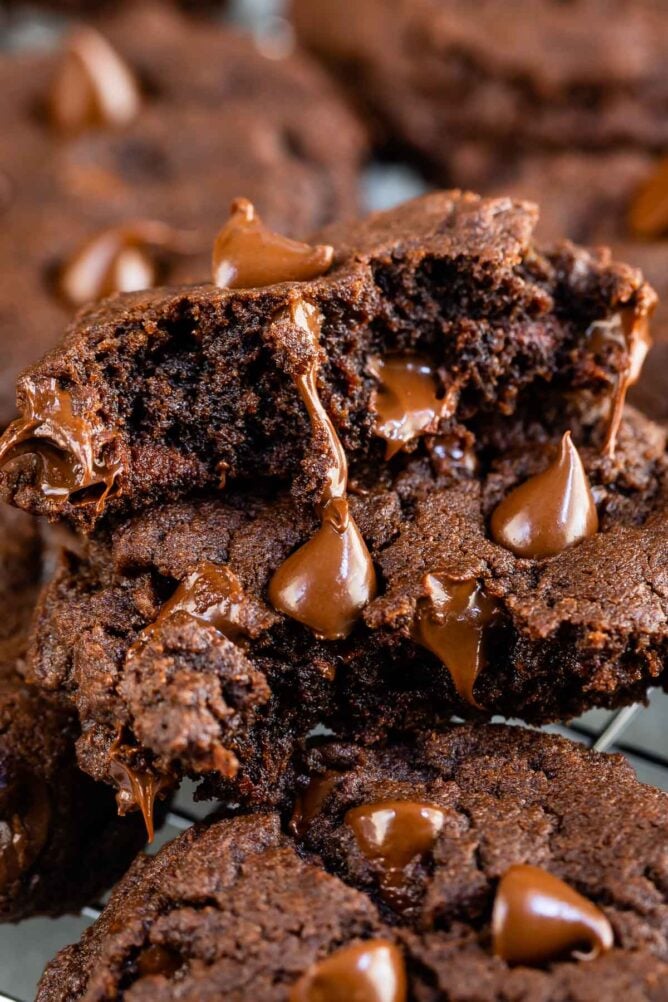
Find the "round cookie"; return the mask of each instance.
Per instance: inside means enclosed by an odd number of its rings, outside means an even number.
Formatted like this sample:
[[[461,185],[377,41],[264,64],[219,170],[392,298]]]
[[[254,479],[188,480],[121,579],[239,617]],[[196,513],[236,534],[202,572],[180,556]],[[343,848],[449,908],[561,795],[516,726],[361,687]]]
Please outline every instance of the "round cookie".
[[[15,412],[13,384],[19,371],[54,342],[58,331],[83,302],[119,288],[141,288],[169,278],[175,282],[201,280],[209,274],[210,250],[220,217],[232,197],[245,193],[254,199],[273,225],[288,233],[302,234],[356,210],[357,174],[366,144],[360,128],[320,70],[298,54],[278,61],[262,55],[249,38],[233,30],[188,19],[164,5],[134,4],[97,24],[100,34],[86,27],[64,37],[57,52],[8,54],[0,56],[0,126],[12,139],[0,152],[1,277],[0,282],[0,424],[5,425]],[[120,250],[134,250],[133,265],[71,298],[61,276],[90,242],[115,232]],[[67,81],[77,72],[75,94],[92,93],[90,106],[71,108]],[[114,105],[119,76],[123,83],[124,105]],[[139,226],[146,219],[163,224],[163,232]]]
[[[566,997],[575,1002],[590,1000],[592,982],[605,1002],[659,1002],[668,988],[668,911],[663,890],[668,875],[662,849],[668,829],[668,801],[664,793],[640,785],[622,757],[597,755],[560,737],[505,727],[456,726],[383,749],[361,751],[353,746],[328,743],[311,751],[291,825],[271,813],[231,817],[193,828],[151,858],[139,858],[115,891],[100,920],[47,967],[38,990],[37,1002],[107,999],[121,990],[129,1002],[197,997],[290,1002],[354,997],[393,1001],[442,999],[496,1002],[509,997],[555,1002]],[[565,920],[554,924],[524,910],[538,890],[548,890],[551,904]],[[517,930],[524,954],[508,962],[508,933]],[[544,932],[543,958],[528,957],[527,949]],[[365,817],[376,821],[375,838],[364,825]],[[596,956],[588,961],[576,955],[589,947]],[[517,886],[518,872],[530,881]]]
[[[379,469],[351,468],[348,517],[359,532],[377,581],[342,627],[339,615],[352,594],[333,570],[312,503],[268,488],[266,495],[228,490],[223,495],[164,504],[96,532],[78,552],[67,556],[41,598],[28,660],[31,679],[73,702],[83,724],[78,749],[80,765],[95,778],[113,781],[118,762],[166,786],[185,773],[204,781],[203,794],[254,804],[282,803],[290,783],[292,754],[318,722],[366,743],[393,732],[430,726],[455,714],[482,717],[498,713],[535,722],[569,718],[593,706],[617,706],[643,698],[647,685],[665,685],[668,625],[666,600],[668,471],[663,431],[629,409],[620,429],[615,460],[601,455],[599,432],[567,412],[548,414],[552,437],[520,416],[480,426],[476,446],[434,449],[431,459],[399,456]],[[549,556],[517,555],[496,537],[492,516],[519,485],[535,482],[563,451],[567,428],[578,445],[582,474],[597,522],[582,537]],[[302,607],[286,607],[275,583],[296,558],[302,560],[304,591],[316,595],[316,620]],[[551,480],[535,500],[541,515],[562,498]]]
[[[140,817],[119,821],[113,796],[78,770],[73,747],[78,731],[75,716],[55,695],[27,687],[18,669],[22,668],[28,629],[46,557],[36,524],[26,516],[5,507],[0,510],[2,541],[0,548],[0,775],[0,921],[14,921],[36,914],[56,915],[79,909],[118,878],[145,840]]]

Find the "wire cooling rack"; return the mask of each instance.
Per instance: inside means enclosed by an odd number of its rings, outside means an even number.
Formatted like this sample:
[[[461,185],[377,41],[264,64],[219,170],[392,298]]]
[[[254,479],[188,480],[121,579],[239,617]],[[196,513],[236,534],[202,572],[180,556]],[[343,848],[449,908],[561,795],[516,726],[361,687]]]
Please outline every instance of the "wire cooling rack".
[[[617,712],[593,711],[566,726],[558,725],[547,728],[600,750],[620,752],[628,758],[641,781],[668,790],[668,695],[654,691],[647,706],[635,705]],[[28,1002],[33,999],[37,983],[44,967],[60,948],[78,939],[86,927],[95,921],[104,905],[103,900],[84,908],[78,915],[56,919],[31,919],[16,925],[0,926],[0,1002]],[[291,46],[291,33],[288,24],[281,16],[282,0],[232,0],[226,16],[253,31],[261,47],[269,55],[280,56]],[[27,6],[11,13],[0,0],[0,48],[50,47],[66,25],[64,19],[39,13]],[[419,193],[425,186],[407,166],[398,165],[376,165],[368,169],[362,181],[362,198],[368,209],[381,209]],[[194,803],[192,786],[186,782],[180,791],[162,829],[148,851],[152,853],[214,809],[211,803]]]

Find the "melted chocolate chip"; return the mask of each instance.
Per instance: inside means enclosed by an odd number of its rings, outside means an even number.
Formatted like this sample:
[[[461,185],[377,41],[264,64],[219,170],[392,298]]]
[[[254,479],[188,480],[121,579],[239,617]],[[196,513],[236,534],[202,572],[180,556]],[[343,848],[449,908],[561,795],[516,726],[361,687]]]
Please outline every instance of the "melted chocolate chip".
[[[290,821],[290,830],[299,837],[304,836],[312,822],[317,818],[329,794],[336,786],[342,774],[335,771],[328,771],[324,775],[313,777],[306,788],[299,795],[296,801],[292,817]]]
[[[500,503],[492,514],[491,525],[492,536],[496,542],[522,557],[538,559],[557,554],[598,531],[598,514],[587,476],[576,448],[568,431],[563,437],[557,457],[542,473],[532,477],[515,489]]]
[[[152,843],[154,836],[154,808],[156,798],[161,791],[170,785],[169,780],[164,777],[157,777],[146,768],[136,768],[128,763],[128,759],[134,755],[136,749],[122,744],[119,737],[109,751],[110,765],[110,773],[118,788],[116,797],[121,815],[136,806],[140,809],[145,823],[148,843]]]
[[[321,524],[315,535],[289,557],[276,571],[269,585],[269,598],[275,608],[309,627],[320,638],[331,640],[345,637],[350,633],[362,610],[376,594],[376,575],[369,551],[350,512],[347,497],[348,468],[345,453],[332,423],[320,400],[317,387],[317,362],[312,362],[306,372],[295,377],[295,383],[309,415],[314,439],[326,443],[330,459],[320,500],[319,513]],[[300,300],[291,307],[291,320],[307,334],[313,346],[318,344],[320,326],[317,311],[309,304]]]
[[[367,366],[380,385],[371,402],[376,414],[374,432],[387,441],[386,459],[390,459],[416,437],[435,430],[439,419],[448,411],[448,400],[437,398],[437,384],[434,370],[427,361],[414,356],[390,356],[383,358],[371,358]]]
[[[51,821],[51,809],[46,782],[28,771],[20,771],[11,782],[0,788],[0,891],[21,878],[37,860],[49,837]]]
[[[498,613],[498,606],[495,600],[486,595],[476,580],[456,581],[443,574],[431,573],[425,579],[426,597],[418,602],[412,632],[413,639],[436,655],[448,669],[458,695],[473,707],[480,707],[474,696],[474,685],[485,663],[485,632]]]
[[[159,976],[170,977],[183,965],[179,956],[173,951],[161,945],[150,945],[142,950],[139,954],[136,961],[137,972],[140,977]]]
[[[77,307],[119,292],[131,292],[150,288],[156,284],[155,248],[164,248],[174,253],[188,252],[192,247],[189,237],[160,222],[151,220],[137,220],[123,225],[103,230],[79,247],[59,272],[57,286],[59,294],[69,305]]]
[[[311,246],[285,237],[270,230],[265,227],[251,202],[244,198],[238,198],[231,203],[230,219],[217,236],[214,246],[212,264],[213,283],[219,287],[232,289],[261,287],[283,282],[307,281],[323,275],[330,268],[333,258],[333,247],[326,245]]]
[[[6,465],[21,455],[34,455],[39,461],[39,471],[36,484],[45,496],[64,501],[69,499],[76,505],[94,503],[100,511],[122,469],[121,462],[105,456],[105,448],[111,444],[112,435],[104,430],[102,423],[89,416],[84,419],[74,412],[71,395],[59,386],[54,378],[37,384],[25,376],[20,385],[24,400],[24,416],[11,423],[0,440],[0,465]],[[90,488],[103,487],[102,494],[93,494]]]
[[[289,1002],[362,1002],[405,1002],[407,995],[407,987],[404,963],[400,950],[390,941],[377,939],[342,948],[326,959],[312,966],[294,986],[289,997]]]
[[[637,191],[632,201],[629,213],[629,224],[632,231],[638,236],[649,239],[658,238],[668,233],[668,156],[660,161],[655,171],[647,181]]]
[[[211,625],[233,642],[238,642],[248,634],[241,620],[245,595],[240,580],[229,567],[204,561],[181,582],[171,597],[162,607],[156,620],[146,628],[127,653],[128,660],[140,652],[160,625],[171,617],[182,614],[203,623]]]
[[[67,134],[79,132],[96,126],[115,127],[125,125],[137,118],[141,105],[141,98],[138,86],[130,70],[104,37],[92,28],[78,28],[68,39],[48,97],[48,113],[51,124],[58,130]]]
[[[570,954],[580,960],[590,960],[611,949],[614,939],[612,928],[606,916],[589,901],[558,878],[539,868],[527,865],[514,865],[504,875],[497,889],[492,918],[493,949],[495,954],[510,964],[540,965]]]
[[[413,801],[387,800],[359,806],[348,811],[344,820],[354,833],[362,853],[379,867],[379,879],[381,895],[396,911],[404,911],[411,906],[412,902],[406,886],[407,867],[416,858],[422,858],[431,851],[445,820],[445,812],[437,805]]]
[[[606,454],[613,457],[627,393],[630,387],[636,383],[641,373],[643,364],[652,342],[649,327],[650,310],[643,308],[627,308],[622,309],[612,320],[593,323],[588,331],[590,345],[593,351],[604,351],[611,345],[621,349],[624,355],[617,366],[618,370],[612,393],[608,428],[603,449]]]

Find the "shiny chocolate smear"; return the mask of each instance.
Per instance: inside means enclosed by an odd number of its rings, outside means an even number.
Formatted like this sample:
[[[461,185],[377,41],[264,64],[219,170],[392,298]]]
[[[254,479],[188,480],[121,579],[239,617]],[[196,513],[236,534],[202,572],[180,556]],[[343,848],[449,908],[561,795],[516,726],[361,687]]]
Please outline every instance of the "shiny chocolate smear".
[[[293,987],[288,1002],[405,1002],[407,995],[407,982],[403,957],[397,946],[388,940],[376,939],[341,948],[324,960],[313,965]]]
[[[50,834],[52,814],[47,785],[42,779],[27,771],[21,771],[15,779],[0,789],[0,892],[22,877],[37,860],[45,845]]]
[[[485,649],[485,637],[487,629],[500,611],[496,600],[486,595],[481,585],[474,579],[458,582],[441,573],[431,573],[424,578],[427,595],[418,602],[412,630],[413,639],[436,655],[448,669],[458,695],[471,706],[481,708],[474,696],[475,683],[486,662]]]
[[[593,351],[601,351],[611,344],[620,347],[624,354],[618,368],[618,372],[611,398],[608,428],[603,447],[604,454],[614,456],[617,437],[622,418],[627,392],[637,381],[641,373],[643,364],[652,343],[649,327],[650,310],[643,307],[626,307],[619,311],[611,320],[597,322],[591,325],[588,331],[589,342]]]
[[[629,213],[629,225],[635,235],[648,239],[656,239],[668,234],[668,156],[660,161],[655,171],[647,181],[637,191],[632,201]]]
[[[150,945],[142,950],[139,954],[136,961],[137,971],[140,977],[158,976],[171,977],[182,965],[182,960],[175,952],[161,945]]]
[[[74,134],[94,127],[121,127],[136,119],[141,107],[141,97],[139,88],[131,71],[105,38],[92,28],[82,27],[73,32],[68,39],[48,96],[47,107],[50,124],[62,134]]]
[[[35,485],[45,497],[63,501],[69,499],[77,506],[93,503],[101,510],[122,469],[121,463],[112,459],[103,458],[104,447],[110,444],[113,437],[94,416],[81,417],[74,412],[70,392],[60,388],[54,378],[35,383],[30,377],[24,377],[20,384],[24,400],[24,416],[11,423],[0,440],[0,465],[4,466],[23,454],[34,455],[40,460]],[[100,487],[100,492],[92,493],[89,489]]]
[[[68,305],[75,307],[99,300],[118,292],[135,292],[153,287],[156,283],[155,248],[164,248],[175,253],[187,252],[192,249],[189,236],[159,221],[138,219],[123,225],[103,230],[81,245],[59,271],[57,282],[58,293]]]
[[[570,954],[580,960],[590,960],[611,949],[614,941],[613,930],[606,916],[588,900],[558,878],[539,868],[523,864],[510,867],[500,881],[495,898],[492,917],[493,952],[510,964],[537,966]]]
[[[597,510],[586,473],[577,450],[572,442],[570,432],[566,432],[563,436],[557,457],[543,472],[532,477],[511,492],[496,508],[491,517],[491,532],[494,540],[520,557],[538,559],[555,555],[596,533],[599,525]]]
[[[446,400],[437,398],[437,384],[434,370],[427,361],[414,356],[401,355],[369,359],[368,369],[380,384],[372,399],[372,407],[376,415],[374,433],[387,442],[385,458],[389,460],[406,445],[418,436],[436,430],[437,422],[447,409]]]
[[[313,246],[287,238],[270,230],[264,226],[252,203],[244,198],[238,198],[231,203],[230,218],[218,235],[214,244],[212,263],[213,282],[217,287],[234,289],[262,287],[284,282],[297,282],[306,281],[319,277],[329,270],[333,259],[333,247],[326,245]]]
[[[187,616],[201,623],[209,624],[233,642],[237,643],[247,634],[241,620],[244,598],[243,586],[234,572],[227,565],[217,565],[205,560],[180,583],[173,594],[162,607],[155,621],[145,628],[128,651],[127,661],[140,654],[162,623],[180,614]]]
[[[314,776],[310,781],[307,787],[301,792],[297,798],[290,823],[290,829],[297,837],[303,837],[307,832],[310,825],[320,814],[323,806],[329,795],[335,787],[343,774],[336,771],[329,771],[320,776]]]
[[[379,881],[381,895],[386,902],[397,911],[404,911],[412,904],[406,885],[406,870],[413,859],[424,857],[431,852],[445,821],[445,812],[437,805],[414,801],[388,800],[363,805],[349,810],[346,814],[344,820],[354,833],[362,853],[379,868]]]
[[[369,551],[350,512],[347,494],[348,470],[345,453],[332,423],[320,400],[317,387],[317,363],[313,362],[305,373],[296,377],[296,386],[309,415],[314,439],[327,442],[330,461],[319,505],[320,526],[315,535],[289,557],[276,571],[269,585],[269,598],[276,609],[309,627],[319,638],[333,640],[345,637],[349,634],[363,609],[376,593],[376,575]],[[299,300],[291,306],[291,319],[318,345],[320,322],[314,306]]]

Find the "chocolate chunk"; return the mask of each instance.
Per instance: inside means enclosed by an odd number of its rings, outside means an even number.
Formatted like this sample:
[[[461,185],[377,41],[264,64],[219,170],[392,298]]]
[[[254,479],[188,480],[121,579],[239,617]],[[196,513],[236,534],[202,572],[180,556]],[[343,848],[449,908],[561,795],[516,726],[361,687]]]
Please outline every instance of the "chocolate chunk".
[[[218,287],[231,289],[260,287],[283,282],[302,282],[316,278],[328,271],[333,259],[333,247],[324,245],[313,247],[285,237],[266,228],[257,214],[254,205],[246,198],[238,198],[231,204],[230,219],[217,236],[214,246],[212,263],[213,281]]]
[[[290,1002],[346,1002],[353,999],[363,1002],[405,1002],[407,995],[406,977],[401,952],[392,942],[383,940],[370,940],[359,944],[342,948],[310,969],[293,988],[289,997]]]
[[[140,114],[141,96],[132,72],[106,39],[91,27],[79,27],[68,39],[51,86],[48,103],[49,115],[52,123],[60,132],[73,133],[97,126],[108,127],[120,127],[132,121]]]
[[[492,513],[491,529],[494,540],[519,556],[536,559],[552,556],[598,532],[599,519],[587,476],[577,450],[572,441],[570,432],[566,432],[562,439],[558,455],[543,472],[534,476],[511,492]]]
[[[538,966],[571,953],[579,960],[592,960],[611,949],[614,942],[613,930],[606,916],[585,898],[557,877],[538,867],[525,865],[514,865],[503,875],[496,894],[492,919],[493,950],[495,954],[509,963]]]

